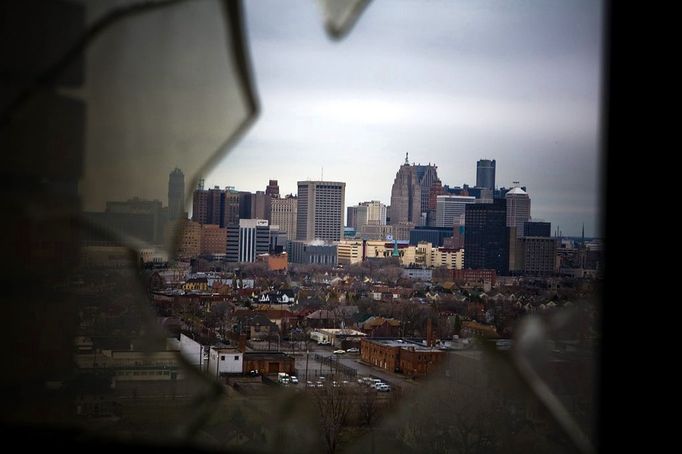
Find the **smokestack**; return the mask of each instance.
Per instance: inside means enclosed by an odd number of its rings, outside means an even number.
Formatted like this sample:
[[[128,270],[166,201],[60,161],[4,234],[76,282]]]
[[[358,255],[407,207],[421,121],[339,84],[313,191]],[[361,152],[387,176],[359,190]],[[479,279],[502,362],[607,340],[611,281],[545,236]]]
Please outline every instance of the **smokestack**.
[[[432,325],[432,321],[430,317],[427,321],[427,340],[427,346],[431,348],[434,344],[433,340]]]
[[[242,333],[239,337],[238,348],[239,352],[243,353],[245,352],[246,340],[246,335]]]

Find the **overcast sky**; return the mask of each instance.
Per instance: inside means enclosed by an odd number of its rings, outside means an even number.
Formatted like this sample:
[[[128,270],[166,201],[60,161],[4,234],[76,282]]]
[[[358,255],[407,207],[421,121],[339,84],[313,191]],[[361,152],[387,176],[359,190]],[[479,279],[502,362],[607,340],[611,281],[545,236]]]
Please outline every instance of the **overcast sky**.
[[[283,1],[246,1],[248,37],[263,114],[240,144],[206,178],[206,185],[235,186],[241,190],[264,190],[268,179],[278,179],[282,193],[296,193],[296,181],[320,178],[324,167],[324,180],[346,181],[346,206],[373,199],[389,204],[392,181],[407,152],[412,163],[436,163],[441,181],[448,185],[475,184],[475,162],[482,158],[497,159],[496,186],[510,186],[516,179],[526,186],[532,200],[532,216],[558,224],[565,235],[579,235],[583,221],[588,237],[598,230],[599,152],[598,148],[601,45],[601,3],[592,0],[580,1],[373,1],[349,35],[343,41],[333,42],[324,34],[319,8],[313,0]]]

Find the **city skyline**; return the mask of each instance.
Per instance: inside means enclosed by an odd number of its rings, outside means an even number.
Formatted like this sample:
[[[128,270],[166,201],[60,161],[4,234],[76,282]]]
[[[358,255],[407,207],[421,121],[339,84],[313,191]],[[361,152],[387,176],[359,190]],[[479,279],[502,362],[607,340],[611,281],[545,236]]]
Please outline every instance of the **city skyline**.
[[[372,2],[349,38],[339,42],[328,41],[319,26],[316,8],[307,1],[283,6],[263,1],[246,4],[246,16],[255,76],[263,110],[261,116],[241,142],[206,177],[207,187],[231,185],[247,191],[264,190],[269,179],[278,179],[281,194],[296,193],[296,181],[307,179],[347,182],[346,205],[374,199],[390,205],[390,192],[395,170],[409,151],[411,163],[436,164],[441,181],[449,186],[475,185],[477,159],[495,159],[497,164],[496,185],[508,187],[519,180],[533,197],[533,216],[550,220],[567,235],[579,235],[584,222],[587,236],[598,236],[599,201],[598,134],[601,43],[601,4],[589,2],[566,4],[559,2],[517,6],[488,2],[472,5],[431,2],[428,9],[412,2],[401,2],[399,7]]]

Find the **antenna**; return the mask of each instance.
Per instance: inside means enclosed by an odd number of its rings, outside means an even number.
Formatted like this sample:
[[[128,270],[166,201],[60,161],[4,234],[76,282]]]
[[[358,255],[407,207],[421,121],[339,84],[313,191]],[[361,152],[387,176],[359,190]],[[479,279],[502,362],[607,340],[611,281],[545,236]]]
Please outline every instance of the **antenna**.
[[[405,161],[405,165],[409,165],[408,154],[408,152],[406,152]]]
[[[324,176],[323,178],[324,173],[323,166],[321,168],[321,181],[324,181]]]

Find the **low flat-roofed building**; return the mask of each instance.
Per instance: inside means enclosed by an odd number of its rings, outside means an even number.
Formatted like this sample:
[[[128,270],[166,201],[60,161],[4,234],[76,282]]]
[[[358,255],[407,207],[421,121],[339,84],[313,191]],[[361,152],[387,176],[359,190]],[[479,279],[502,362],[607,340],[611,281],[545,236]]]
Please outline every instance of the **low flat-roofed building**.
[[[361,358],[365,362],[390,372],[400,373],[410,376],[426,376],[432,371],[434,367],[443,362],[446,354],[444,351],[417,343],[398,339],[361,339]]]
[[[291,375],[295,374],[295,362],[294,357],[281,352],[252,352],[245,352],[243,370],[245,374],[253,370],[258,370],[261,375],[274,375],[280,372],[284,372]]]

